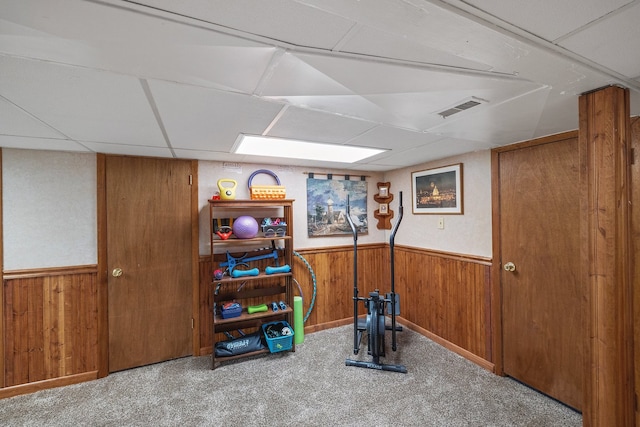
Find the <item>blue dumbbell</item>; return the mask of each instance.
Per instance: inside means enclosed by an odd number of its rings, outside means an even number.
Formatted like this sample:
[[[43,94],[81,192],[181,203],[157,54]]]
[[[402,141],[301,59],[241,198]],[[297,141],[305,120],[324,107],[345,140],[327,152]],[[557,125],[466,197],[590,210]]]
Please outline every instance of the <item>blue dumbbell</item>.
[[[235,278],[250,276],[255,276],[259,275],[259,271],[257,267],[249,270],[240,270],[234,269],[231,274],[232,277]]]
[[[283,273],[287,273],[291,271],[291,267],[288,265],[284,265],[279,267],[275,267],[267,266],[265,269],[265,273],[271,275],[269,274]]]

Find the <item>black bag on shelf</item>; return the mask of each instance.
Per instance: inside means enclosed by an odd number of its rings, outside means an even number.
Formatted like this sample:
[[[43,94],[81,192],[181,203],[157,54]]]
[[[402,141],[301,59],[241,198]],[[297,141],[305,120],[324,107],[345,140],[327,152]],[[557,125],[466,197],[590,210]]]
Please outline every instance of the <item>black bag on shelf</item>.
[[[241,337],[232,339],[230,340],[217,342],[215,346],[215,357],[224,357],[237,355],[260,350],[266,348],[263,342],[261,333],[257,332],[252,334],[248,334]]]

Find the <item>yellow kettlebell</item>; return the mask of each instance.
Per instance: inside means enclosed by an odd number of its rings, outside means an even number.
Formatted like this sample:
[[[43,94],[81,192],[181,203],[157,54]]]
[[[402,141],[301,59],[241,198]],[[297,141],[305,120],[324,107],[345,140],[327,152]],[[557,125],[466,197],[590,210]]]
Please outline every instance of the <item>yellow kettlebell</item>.
[[[237,183],[234,179],[223,178],[218,180],[217,184],[220,192],[220,196],[221,200],[234,200],[236,196],[235,189],[236,191]]]

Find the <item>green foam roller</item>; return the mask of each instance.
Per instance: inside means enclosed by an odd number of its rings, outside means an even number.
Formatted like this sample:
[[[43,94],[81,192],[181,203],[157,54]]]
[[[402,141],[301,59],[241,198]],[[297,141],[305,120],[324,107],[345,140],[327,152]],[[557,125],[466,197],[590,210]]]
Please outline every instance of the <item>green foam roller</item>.
[[[259,312],[264,312],[268,311],[268,308],[266,304],[259,304],[261,305],[249,306],[248,305],[247,309],[248,314],[251,314]]]
[[[303,316],[304,318],[303,307],[303,300],[301,296],[294,296],[294,339],[296,344],[300,344],[304,342],[304,323]]]

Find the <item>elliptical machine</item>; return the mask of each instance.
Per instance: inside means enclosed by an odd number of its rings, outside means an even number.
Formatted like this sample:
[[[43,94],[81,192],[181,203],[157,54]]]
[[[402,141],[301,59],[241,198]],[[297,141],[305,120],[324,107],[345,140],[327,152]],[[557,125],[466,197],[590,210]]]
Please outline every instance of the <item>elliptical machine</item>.
[[[396,317],[399,313],[399,295],[395,293],[394,248],[395,235],[403,217],[402,192],[399,192],[399,214],[398,219],[392,230],[390,237],[391,285],[391,292],[382,297],[378,289],[370,293],[368,298],[360,297],[357,282],[358,275],[357,270],[357,230],[350,215],[349,199],[347,199],[347,220],[352,230],[354,245],[354,294],[353,298],[354,304],[354,356],[359,353],[363,333],[367,331],[368,341],[368,354],[372,356],[372,361],[362,361],[350,359],[346,359],[345,364],[351,366],[396,372],[407,373],[407,369],[404,365],[384,364],[380,362],[380,357],[385,357],[385,335],[386,329],[390,329],[392,333],[392,350],[397,351],[396,331],[402,331],[402,326],[396,325]],[[362,300],[367,308],[367,319],[358,319],[358,305]],[[392,319],[390,327],[386,326],[385,315],[385,306]]]

